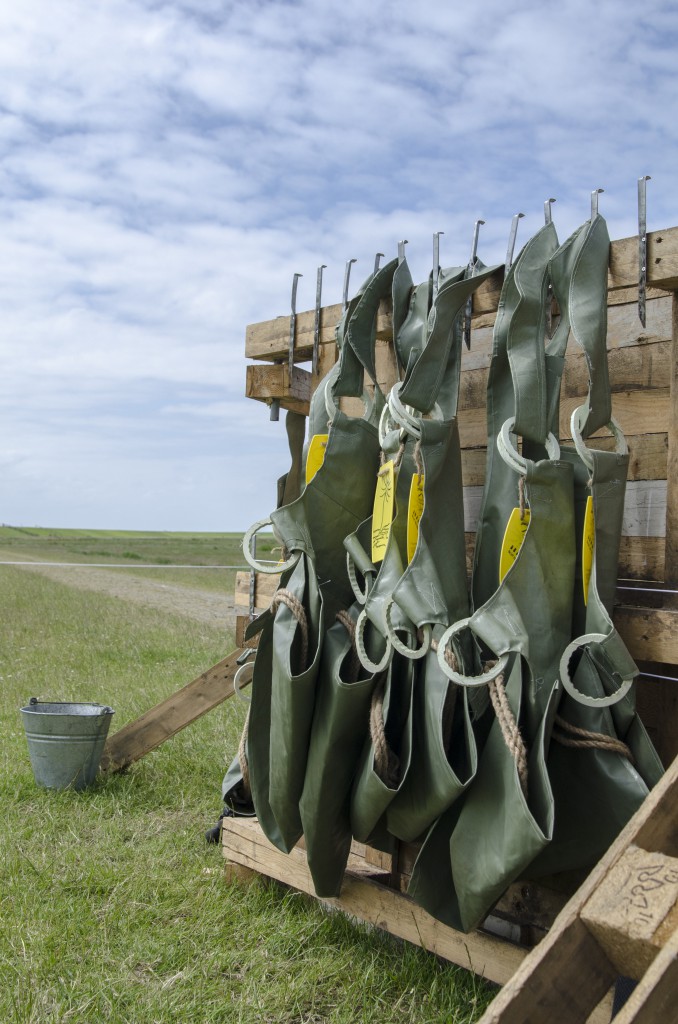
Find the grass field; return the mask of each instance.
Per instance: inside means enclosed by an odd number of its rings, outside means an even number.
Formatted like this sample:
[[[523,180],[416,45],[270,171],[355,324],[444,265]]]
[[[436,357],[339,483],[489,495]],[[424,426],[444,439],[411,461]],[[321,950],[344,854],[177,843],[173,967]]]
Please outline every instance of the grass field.
[[[243,703],[228,701],[122,774],[101,778],[83,793],[38,790],[33,780],[19,709],[33,695],[55,700],[93,700],[115,707],[114,731],[223,657],[233,647],[230,636],[182,616],[170,616],[97,593],[83,592],[15,567],[0,566],[0,683],[2,687],[0,787],[5,823],[0,834],[0,1020],[5,1024],[97,1024],[215,1024],[221,1022],[320,1024],[324,1022],[444,1022],[466,1024],[477,1020],[492,994],[492,987],[426,953],[322,910],[313,900],[274,884],[225,885],[220,848],[206,844],[204,834],[220,813],[220,779],[237,746],[243,718]],[[121,558],[122,548],[146,558],[151,550],[174,561],[203,555],[227,562],[236,539],[228,536],[140,535],[70,531],[14,531],[9,537],[3,529],[0,545],[16,557],[39,557],[49,544],[55,559],[98,561]]]

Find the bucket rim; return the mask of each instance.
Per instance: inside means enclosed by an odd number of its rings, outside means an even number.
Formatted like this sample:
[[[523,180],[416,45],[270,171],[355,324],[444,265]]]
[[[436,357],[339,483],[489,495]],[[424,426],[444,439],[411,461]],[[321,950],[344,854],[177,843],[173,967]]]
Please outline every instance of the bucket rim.
[[[88,709],[86,713],[93,715],[112,715],[116,712],[108,705],[104,705],[97,702],[69,701],[45,701],[31,698],[29,704],[20,708],[21,713],[34,714],[66,714],[70,713],[77,714],[77,711],[67,712],[65,708],[76,709]]]

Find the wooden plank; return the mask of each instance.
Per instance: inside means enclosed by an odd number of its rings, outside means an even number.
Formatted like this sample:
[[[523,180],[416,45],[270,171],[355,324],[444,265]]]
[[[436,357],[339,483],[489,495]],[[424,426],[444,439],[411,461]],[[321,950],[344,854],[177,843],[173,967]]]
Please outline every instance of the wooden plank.
[[[504,941],[479,932],[464,934],[449,928],[433,918],[402,894],[367,878],[347,873],[340,897],[320,902],[380,928],[475,972],[492,981],[502,984],[508,980],[525,956],[525,951]],[[312,879],[302,849],[295,848],[290,855],[282,854],[266,840],[256,822],[251,819],[231,818],[223,821],[224,856],[229,860],[245,865],[303,892],[314,894]]]
[[[638,480],[630,482],[627,486],[626,490],[622,532],[622,536],[663,537],[665,532],[666,500],[666,481],[657,480],[653,481]],[[466,532],[472,533],[477,530],[482,502],[483,488],[478,486],[464,488],[463,496]]]
[[[270,405],[273,399],[278,399],[282,408],[308,416],[311,393],[311,374],[307,371],[295,366],[291,374],[287,362],[278,364],[253,364],[246,367],[246,396],[266,403]]]
[[[678,288],[678,228],[674,227],[663,231],[649,232],[647,238],[647,281],[650,286],[671,290]],[[610,253],[610,261],[608,287],[612,289],[637,286],[639,274],[638,259],[638,236],[633,236],[612,242]]]
[[[638,537],[621,537],[618,565],[618,578],[623,579],[639,579],[657,582],[664,580],[664,539],[660,537]]]
[[[661,340],[650,344],[627,346],[610,350],[608,357],[612,394],[643,389],[667,389],[670,380],[671,340]],[[485,409],[488,373],[488,368],[470,369],[461,372],[459,405],[460,415],[469,409]],[[587,395],[589,374],[585,356],[574,350],[566,359],[561,395],[567,398]]]
[[[635,661],[658,662],[678,664],[678,611],[663,609],[652,609],[621,606],[614,609],[613,621]]]
[[[666,1024],[675,1018],[676,1008],[678,1004],[678,930],[669,939],[637,986],[627,1002],[614,1019],[616,1024]]]
[[[628,824],[560,914],[551,930],[539,945],[526,957],[514,976],[490,1005],[478,1024],[573,1024],[583,1021],[619,973],[581,920],[579,913],[632,842],[648,850],[662,849],[671,856],[676,855],[663,844],[671,838],[678,839],[675,809],[678,798],[678,761],[676,759]],[[648,839],[660,845],[648,845]]]
[[[255,578],[254,611],[260,612],[268,608],[279,584],[280,577],[278,573],[272,574],[257,572]],[[236,572],[236,577],[234,603],[236,610],[244,609],[249,613],[250,589],[251,572],[244,570]]]
[[[279,359],[284,360],[288,358],[289,350],[289,316],[280,316],[275,319],[248,325],[246,329],[245,356],[249,359],[273,361]],[[310,360],[312,356],[315,316],[315,310],[308,310],[296,314],[295,363]],[[334,304],[323,307],[321,311],[320,345],[334,345],[336,325],[340,322],[342,314],[341,304]],[[386,338],[392,336],[392,308],[390,300],[382,300],[377,316],[376,338]]]
[[[234,694],[233,680],[237,667],[237,659],[242,652],[238,649],[181,689],[108,738],[102,756],[101,771],[115,772],[125,768],[159,746],[165,741]]]
[[[649,852],[631,844],[625,851],[581,909],[581,918],[618,970],[620,975],[637,979],[643,975],[678,924],[678,860],[660,852]]]
[[[668,417],[668,440],[667,473],[668,482],[666,525],[665,574],[666,582],[674,586],[678,585],[678,296],[674,294],[672,311],[673,333],[670,379],[670,407]]]

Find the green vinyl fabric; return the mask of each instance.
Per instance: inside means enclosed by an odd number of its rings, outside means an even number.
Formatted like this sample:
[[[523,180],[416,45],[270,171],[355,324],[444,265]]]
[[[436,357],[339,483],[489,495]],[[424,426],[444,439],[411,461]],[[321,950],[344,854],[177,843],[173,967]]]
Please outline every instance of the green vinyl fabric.
[[[609,241],[605,221],[599,216],[583,225],[552,259],[551,271],[554,293],[563,312],[561,324],[547,348],[547,359],[562,361],[567,327],[586,358],[589,383],[588,396],[572,417],[570,426],[578,445],[561,449],[561,457],[573,464],[575,488],[576,575],[574,591],[572,669],[573,692],[563,692],[547,759],[555,800],[554,840],[531,867],[531,875],[589,867],[604,853],[664,771],[635,709],[633,687],[623,694],[621,687],[638,673],[636,667],[611,621],[629,456],[622,433],[613,420],[606,347],[606,287]],[[586,502],[591,497],[594,515],[592,565],[586,601],[582,576]],[[585,447],[583,441],[609,424],[615,433],[616,451],[606,451]],[[557,373],[549,374],[549,387],[555,392],[559,379]],[[549,401],[555,418],[558,405],[556,393]],[[599,738],[592,743],[584,739],[577,729]],[[571,670],[562,664],[561,679],[569,679]],[[579,637],[596,637],[579,645]]]
[[[517,505],[520,472],[497,451],[496,440],[507,422],[515,419],[515,393],[519,389],[525,409],[530,408],[531,429],[542,444],[546,443],[547,421],[543,339],[548,262],[557,245],[553,225],[548,225],[526,245],[505,277],[494,334],[493,358],[488,383],[488,452],[484,500],[478,532],[474,585],[476,608],[467,623],[485,663],[500,659],[486,674],[503,690],[526,747],[527,785],[520,780],[515,750],[510,749],[499,715],[494,716],[479,761],[477,774],[460,807],[452,806],[432,827],[416,860],[409,892],[432,914],[465,931],[476,927],[505,888],[549,842],[553,831],[553,800],[546,767],[546,748],[557,703],[557,684],[560,656],[570,638],[575,561],[572,468],[556,458],[522,462],[525,496],[531,517],[520,551],[503,581],[499,584],[499,557],[504,530],[512,508]],[[519,372],[512,376],[511,350],[520,352]],[[475,687],[482,677],[465,676],[461,685]],[[464,635],[463,619],[457,635]]]
[[[464,790],[475,770],[476,753],[467,700],[457,701],[435,658],[425,652],[435,629],[438,633],[468,607],[460,453],[456,416],[462,335],[456,322],[470,295],[496,270],[478,265],[471,276],[461,267],[442,272],[434,304],[427,318],[422,315],[428,298],[429,283],[418,286],[395,344],[405,369],[404,381],[393,388],[381,424],[382,451],[397,463],[395,512],[384,557],[364,606],[365,636],[378,643],[385,677],[375,695],[370,732],[359,763],[351,800],[351,826],[355,838],[387,848],[393,838],[408,839],[419,836],[437,815]],[[424,503],[416,548],[408,565],[407,556],[407,509],[413,476],[423,475]],[[423,648],[419,640],[422,629],[426,631]]]
[[[329,434],[323,464],[296,500],[275,510],[270,518],[289,565],[282,574],[278,594],[285,593],[288,599],[259,617],[252,626],[260,635],[253,673],[247,751],[252,797],[259,822],[271,843],[288,852],[303,833],[298,801],[302,794],[324,635],[338,613],[353,600],[342,548],[343,538],[360,524],[370,512],[379,448],[377,427],[378,401],[373,401],[369,416],[351,418],[337,408],[335,399],[341,395],[362,396],[364,366],[372,368],[376,317],[380,300],[389,293],[397,261],[393,260],[369,279],[348,307],[339,332],[340,351],[339,368],[314,394],[313,423],[323,423]],[[302,608],[308,632],[306,644],[296,608]]]

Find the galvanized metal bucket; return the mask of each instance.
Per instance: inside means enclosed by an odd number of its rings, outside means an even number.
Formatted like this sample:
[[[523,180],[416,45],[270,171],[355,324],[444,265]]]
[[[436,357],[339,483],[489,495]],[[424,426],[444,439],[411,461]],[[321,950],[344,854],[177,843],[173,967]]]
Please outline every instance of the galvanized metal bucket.
[[[31,764],[36,782],[41,786],[52,789],[83,789],[94,781],[97,774],[113,711],[110,707],[93,703],[43,702],[33,696],[28,706],[21,708]]]

